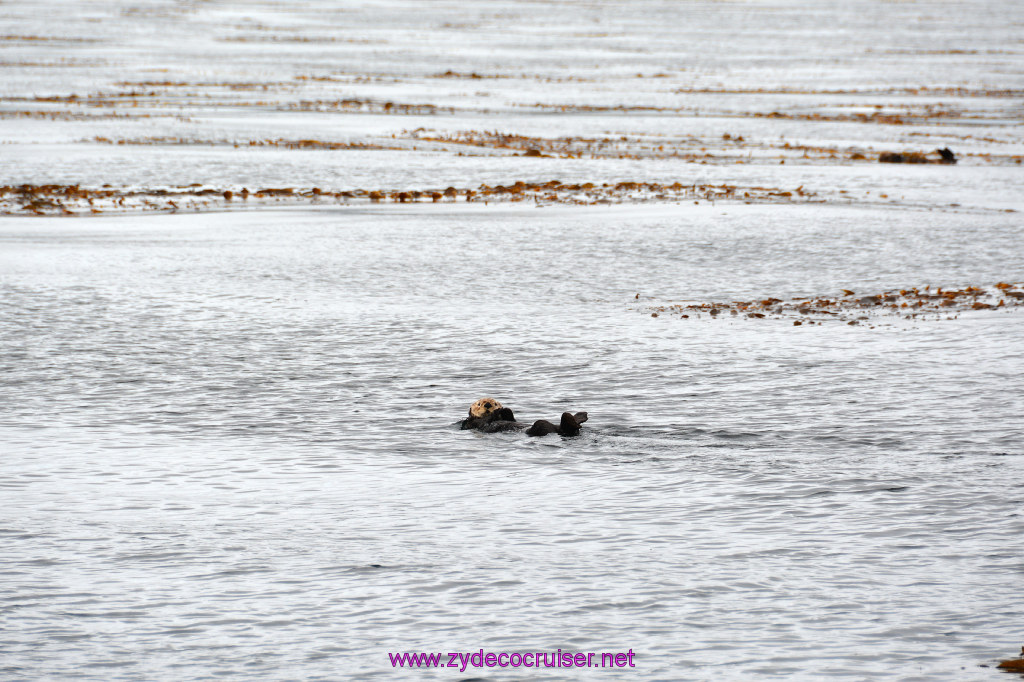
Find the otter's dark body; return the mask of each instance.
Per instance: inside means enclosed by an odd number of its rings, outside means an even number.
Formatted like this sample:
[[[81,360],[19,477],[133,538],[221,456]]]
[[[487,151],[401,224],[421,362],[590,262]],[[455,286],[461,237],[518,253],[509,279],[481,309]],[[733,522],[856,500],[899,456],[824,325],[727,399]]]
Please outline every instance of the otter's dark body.
[[[587,412],[581,412],[574,414],[567,412],[563,413],[558,427],[547,420],[537,420],[533,425],[517,422],[511,408],[502,407],[488,414],[477,417],[471,415],[461,422],[461,430],[468,430],[473,429],[488,433],[515,431],[525,431],[527,436],[542,436],[554,433],[564,436],[577,436],[580,431],[580,424],[587,421]]]

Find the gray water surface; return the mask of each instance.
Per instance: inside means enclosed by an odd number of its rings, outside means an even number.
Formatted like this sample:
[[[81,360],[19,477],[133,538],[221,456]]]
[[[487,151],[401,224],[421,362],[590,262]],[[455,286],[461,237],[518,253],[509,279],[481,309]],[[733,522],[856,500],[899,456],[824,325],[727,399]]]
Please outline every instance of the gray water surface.
[[[438,670],[437,679],[631,677],[647,679],[884,679],[995,679],[991,665],[1020,646],[1024,374],[1019,311],[968,311],[953,319],[794,327],[785,320],[651,318],[644,302],[833,294],[844,287],[870,293],[903,286],[989,284],[1010,277],[1024,259],[1021,225],[1013,214],[948,213],[936,222],[924,211],[795,206],[528,208],[459,205],[82,219],[0,219],[0,441],[2,445],[0,668],[5,679],[367,679],[396,676],[388,651],[635,651],[635,668],[599,671],[500,669]],[[464,432],[456,424],[474,399],[495,396],[527,421],[585,409],[591,418],[578,439]]]

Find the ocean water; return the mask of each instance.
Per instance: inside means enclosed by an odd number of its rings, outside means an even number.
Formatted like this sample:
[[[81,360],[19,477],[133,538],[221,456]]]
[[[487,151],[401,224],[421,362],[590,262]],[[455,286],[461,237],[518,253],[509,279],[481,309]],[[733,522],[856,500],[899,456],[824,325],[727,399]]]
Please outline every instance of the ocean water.
[[[796,327],[786,320],[651,318],[633,296],[804,294],[844,286],[882,289],[919,276],[996,278],[1024,254],[1013,218],[962,216],[940,230],[922,226],[917,214],[799,207],[670,207],[530,208],[450,206],[17,221],[3,223],[3,569],[5,677],[322,678],[393,676],[387,651],[635,651],[635,674],[648,679],[817,676],[984,679],[993,674],[977,666],[1013,649],[1020,632],[1015,590],[1020,575],[1023,373],[1020,312],[971,311],[954,320]],[[578,438],[485,435],[457,429],[470,401],[494,395],[527,421],[585,409],[591,418]],[[466,675],[525,674],[508,668],[471,670]],[[962,246],[964,230],[989,248]]]
[[[117,680],[298,679],[990,680],[1023,643],[1018,593],[1024,562],[1024,311],[1015,306],[907,318],[891,314],[794,326],[791,318],[650,314],[672,303],[807,297],[1024,281],[1022,10],[1018,3],[594,2],[537,3],[91,2],[0,2],[0,186],[52,183],[148,192],[189,186],[404,190],[526,181],[704,183],[809,191],[808,201],[656,201],[591,206],[527,202],[375,204],[314,199],[198,212],[104,211],[80,217],[31,216],[9,202],[0,211],[0,678]],[[389,653],[491,652],[633,652],[633,667],[595,669],[502,667],[395,668]],[[585,410],[590,418],[576,439],[460,431],[458,423],[475,399],[496,397],[525,422]],[[536,145],[569,138],[621,141],[619,152],[525,158],[521,148],[432,141],[468,131],[516,134]],[[961,159],[956,166],[878,164],[877,152],[951,147]],[[312,138],[366,149],[292,149],[267,142]]]

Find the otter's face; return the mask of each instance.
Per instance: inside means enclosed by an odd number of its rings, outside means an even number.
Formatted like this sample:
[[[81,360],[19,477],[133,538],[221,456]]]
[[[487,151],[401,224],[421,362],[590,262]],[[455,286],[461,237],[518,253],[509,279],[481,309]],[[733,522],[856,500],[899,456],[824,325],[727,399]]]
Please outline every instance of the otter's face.
[[[468,411],[471,417],[481,418],[491,414],[502,407],[500,403],[492,398],[483,398],[473,403]]]

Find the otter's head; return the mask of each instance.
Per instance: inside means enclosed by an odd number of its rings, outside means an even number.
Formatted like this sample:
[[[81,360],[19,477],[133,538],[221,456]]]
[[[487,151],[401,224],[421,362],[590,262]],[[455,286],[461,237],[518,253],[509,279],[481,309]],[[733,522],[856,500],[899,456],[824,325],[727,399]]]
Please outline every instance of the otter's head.
[[[477,418],[481,418],[491,414],[502,407],[500,403],[492,398],[482,398],[473,403],[469,410],[469,416]]]

